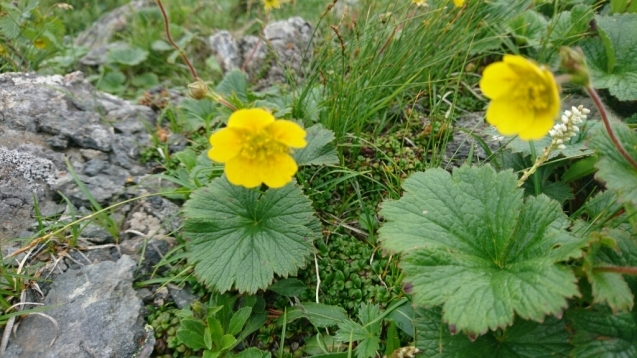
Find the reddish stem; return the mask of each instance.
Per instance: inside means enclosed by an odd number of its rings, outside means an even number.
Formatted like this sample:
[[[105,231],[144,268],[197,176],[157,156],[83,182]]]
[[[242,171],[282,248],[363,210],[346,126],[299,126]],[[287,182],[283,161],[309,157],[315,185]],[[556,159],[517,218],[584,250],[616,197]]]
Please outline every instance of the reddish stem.
[[[199,78],[196,71],[183,50],[179,48],[179,47],[173,40],[170,32],[169,25],[169,21],[167,13],[165,9],[161,0],[155,0],[161,12],[163,17],[166,36],[168,41],[180,54],[184,61],[188,67],[195,81],[197,81]]]
[[[619,141],[612,129],[608,115],[606,110],[600,98],[594,89],[590,85],[585,87],[591,99],[592,98],[599,110],[606,130],[612,142],[618,150],[623,157],[630,163],[635,170],[637,170],[637,161],[631,157]]]

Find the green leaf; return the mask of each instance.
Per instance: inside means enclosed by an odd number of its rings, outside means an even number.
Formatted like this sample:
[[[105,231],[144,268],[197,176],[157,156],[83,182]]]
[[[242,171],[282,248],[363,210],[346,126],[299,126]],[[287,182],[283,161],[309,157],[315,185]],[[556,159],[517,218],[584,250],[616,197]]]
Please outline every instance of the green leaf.
[[[490,166],[478,167],[463,166],[454,170],[453,176],[441,169],[431,169],[423,173],[415,173],[403,183],[405,193],[401,200],[385,202],[381,211],[387,223],[380,229],[380,240],[385,250],[401,253],[403,257],[402,267],[406,275],[405,281],[413,284],[413,301],[416,305],[429,306],[443,305],[445,320],[459,331],[477,334],[511,325],[515,313],[526,319],[541,321],[546,315],[557,314],[568,305],[566,299],[579,294],[572,270],[558,263],[580,256],[587,239],[575,237],[565,230],[570,225],[559,203],[544,196],[530,197],[523,201],[523,191],[517,188],[517,176],[511,171],[497,173]]]
[[[514,19],[508,23],[511,33],[519,43],[534,46],[538,46],[546,32],[548,24],[548,22],[544,16],[532,10],[528,10],[523,12]]]
[[[153,51],[162,52],[169,51],[174,49],[169,43],[163,40],[156,40],[151,43],[151,48]]]
[[[613,315],[609,308],[601,306],[595,306],[595,308],[571,310],[567,311],[567,318],[570,322],[571,328],[576,332],[570,342],[575,346],[570,355],[575,358],[602,358],[633,357],[637,356],[637,311]]]
[[[258,313],[254,313],[250,318],[246,324],[243,330],[239,336],[238,341],[243,341],[246,337],[260,328],[264,325],[267,319],[267,313],[264,311]]]
[[[573,182],[580,179],[584,177],[595,173],[594,165],[597,161],[597,156],[593,155],[576,161],[576,162],[571,164],[561,177],[561,181],[565,183]]]
[[[238,353],[233,357],[238,358],[264,358],[269,352],[267,353],[262,351],[257,348],[253,347],[244,350]]]
[[[414,311],[411,305],[411,302],[406,302],[406,303],[397,308],[390,313],[387,318],[396,324],[396,326],[406,333],[411,337],[414,337],[414,328],[413,323],[414,315]]]
[[[125,75],[121,72],[117,70],[113,71],[110,71],[105,74],[97,84],[97,88],[102,91],[110,93],[117,93],[125,90],[124,82],[125,84],[126,79]]]
[[[587,58],[594,87],[599,88],[608,88],[612,95],[623,101],[637,100],[637,61],[633,60],[637,57],[637,14],[632,13],[628,14],[615,14],[611,16],[595,16],[600,37],[583,40],[580,44]]]
[[[321,124],[317,124],[306,129],[307,136],[306,134],[307,147],[294,151],[293,157],[299,166],[310,165],[329,165],[338,164],[339,161],[335,147],[331,142],[335,139],[334,134],[331,130],[325,129]]]
[[[221,351],[217,351],[205,350],[202,357],[205,358],[218,358],[221,353]]]
[[[195,350],[206,348],[206,345],[204,341],[204,335],[206,327],[202,321],[196,319],[190,318],[185,318],[181,320],[179,328],[177,331],[177,336],[180,340],[182,342],[189,347]]]
[[[207,322],[208,326],[207,328],[211,339],[214,344],[218,345],[221,339],[224,334],[223,328],[220,321],[215,317],[209,313],[207,318]]]
[[[428,309],[416,309],[417,315],[415,322],[417,330],[417,346],[422,352],[422,357],[435,358],[482,358],[486,357],[497,358],[563,357],[567,356],[572,347],[568,343],[569,336],[565,328],[564,322],[553,317],[548,317],[542,324],[517,318],[511,327],[477,337],[470,337],[450,331],[449,326],[443,323],[441,308],[435,307]]]
[[[634,298],[628,283],[620,273],[603,271],[598,270],[604,267],[637,267],[637,242],[625,230],[606,228],[599,232],[592,233],[592,237],[596,239],[591,245],[585,258],[585,270],[592,287],[592,292],[595,303],[607,304],[614,312],[621,311],[628,311],[633,308]],[[637,288],[637,279],[632,276],[627,276],[628,281],[632,284],[633,288]]]
[[[248,96],[247,81],[244,73],[238,70],[234,70],[227,73],[219,84],[217,85],[216,90],[217,93],[225,97],[231,97],[236,96],[240,101],[244,103],[248,101]]]
[[[107,58],[108,62],[112,63],[116,63],[128,66],[134,66],[139,64],[146,60],[148,56],[148,51],[124,43],[120,45],[110,48],[107,54]]]
[[[236,339],[233,335],[227,334],[221,338],[221,350],[225,350],[230,348],[231,347],[238,341]]]
[[[368,358],[375,357],[379,348],[382,320],[378,319],[381,314],[379,304],[371,304],[361,303],[358,310],[358,317],[361,323],[361,325],[349,319],[338,324],[339,329],[336,333],[336,338],[342,342],[356,341],[357,345],[354,351],[358,358]]]
[[[303,195],[299,186],[294,184],[287,185],[279,189],[269,189],[263,193],[230,184],[225,177],[213,179],[207,187],[196,190],[184,206],[184,236],[190,240],[188,244],[189,260],[195,265],[194,272],[202,282],[223,293],[234,287],[241,292],[255,293],[258,289],[265,289],[273,279],[274,274],[286,276],[295,274],[299,268],[306,264],[314,249],[312,243],[319,234],[309,228],[317,222],[309,199]]]
[[[306,316],[311,323],[318,327],[328,327],[336,325],[348,319],[347,313],[342,307],[323,304],[310,302],[306,302],[301,304],[303,311],[305,312]]]
[[[238,334],[243,328],[243,327],[250,316],[252,312],[252,307],[243,307],[234,313],[229,323],[228,329],[227,333],[233,335]]]
[[[155,86],[159,84],[159,79],[157,75],[153,73],[147,72],[142,74],[138,75],[131,80],[131,84],[134,86],[142,88],[149,88]]]
[[[400,338],[398,334],[398,331],[394,322],[390,322],[387,330],[386,337],[386,345],[385,356],[389,356],[397,349],[401,347]]]
[[[606,183],[606,187],[610,190],[614,191],[619,197],[620,202],[628,201],[637,206],[637,170],[625,159],[614,145],[608,134],[605,130],[600,130],[592,136],[590,143],[591,148],[596,149],[599,154],[599,159],[596,165],[597,171],[596,178]],[[612,120],[611,125],[615,135],[630,157],[637,160],[637,134],[622,122]]]
[[[297,297],[306,290],[305,284],[301,281],[295,278],[289,278],[285,279],[279,280],[275,283],[269,286],[268,290],[272,291],[284,296],[289,297]]]

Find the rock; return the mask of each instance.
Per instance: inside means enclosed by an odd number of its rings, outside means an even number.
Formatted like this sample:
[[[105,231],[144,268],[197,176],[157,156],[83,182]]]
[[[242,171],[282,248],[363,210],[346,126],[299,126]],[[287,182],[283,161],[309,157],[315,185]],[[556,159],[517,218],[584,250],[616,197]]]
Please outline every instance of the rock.
[[[70,135],[70,139],[80,147],[85,148],[96,149],[105,152],[110,152],[113,138],[112,130],[100,124],[94,124],[81,127]]]
[[[172,298],[176,306],[180,309],[188,308],[194,301],[199,300],[197,296],[191,293],[190,287],[181,288],[175,285],[169,284],[168,286],[170,295]]]
[[[154,302],[153,302],[155,306],[163,306],[166,302],[169,296],[169,292],[167,287],[164,286],[157,289],[154,294]]]
[[[288,71],[294,72],[293,77],[302,78],[303,68],[308,61],[312,50],[312,38],[313,30],[311,25],[300,17],[294,17],[286,20],[272,22],[265,27],[263,32],[265,41],[261,41],[257,36],[246,36],[239,40],[235,40],[228,31],[221,31],[210,36],[208,42],[223,70],[227,72],[244,66],[250,80],[256,84],[256,89],[269,87],[275,84],[285,84]]]
[[[93,223],[89,223],[82,231],[81,235],[89,241],[96,244],[106,244],[115,242],[114,237],[103,227]]]
[[[83,175],[78,175],[79,179],[84,185],[93,198],[101,205],[107,205],[116,195],[124,192],[124,182],[114,182],[110,176],[103,174],[90,177]],[[91,203],[89,199],[76,184],[71,174],[66,174],[60,177],[53,187],[61,192],[70,200],[72,204],[78,207],[82,207],[91,208]]]
[[[9,150],[5,147],[0,146],[0,239],[6,239],[13,238],[30,226],[34,219],[32,212],[34,205],[34,196],[40,206],[52,200],[53,194],[49,187],[57,181],[58,168],[52,161],[32,154],[25,146],[14,150]]]
[[[130,16],[140,10],[154,5],[154,1],[150,0],[134,0],[129,3],[114,9],[103,15],[89,28],[80,33],[74,41],[74,45],[80,47],[86,47],[90,49],[96,49],[108,44],[115,33],[125,29],[128,24]]]
[[[101,151],[92,149],[81,149],[79,150],[83,158],[88,161],[88,160],[95,159],[106,161],[108,160],[108,155],[105,153]]]
[[[56,321],[56,325],[46,318],[38,315],[27,316],[21,323],[16,334],[10,341],[4,358],[31,357],[55,358],[60,357],[88,358],[99,357],[132,357],[139,348],[139,342],[144,342],[145,336],[143,317],[140,315],[143,305],[132,286],[133,272],[136,264],[129,256],[122,256],[117,262],[107,261],[85,266],[77,270],[71,269],[57,277],[43,303],[50,307],[45,313]]]
[[[107,161],[98,159],[92,159],[83,164],[84,165],[83,170],[82,170],[85,175],[90,176],[95,176],[99,174],[105,169],[109,167],[110,165]]]
[[[479,136],[488,144],[492,151],[497,151],[500,147],[500,143],[492,140],[491,136],[484,134],[485,130],[490,126],[484,121],[484,115],[481,111],[480,113],[470,113],[465,115],[458,119],[454,125],[453,137],[448,140],[447,144],[442,167],[449,169],[460,166],[467,161],[472,150],[473,156],[470,162],[475,163],[485,161],[488,157],[486,152],[471,134]],[[461,128],[470,133],[459,130]]]

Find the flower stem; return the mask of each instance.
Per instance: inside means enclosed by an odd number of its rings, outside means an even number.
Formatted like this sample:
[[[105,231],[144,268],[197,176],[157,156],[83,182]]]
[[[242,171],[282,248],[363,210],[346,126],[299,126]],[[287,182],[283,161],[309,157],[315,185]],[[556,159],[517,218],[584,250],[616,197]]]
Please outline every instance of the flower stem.
[[[175,50],[178,51],[181,56],[188,67],[192,76],[195,82],[199,79],[197,73],[187,56],[184,50],[183,50],[176,44],[172,38],[170,31],[169,25],[170,25],[167,13],[165,9],[161,0],[155,0],[161,12],[164,21],[165,33],[168,41]]]
[[[593,268],[593,272],[610,272],[624,274],[633,275],[637,275],[637,267],[621,267],[612,266],[608,267],[597,267]]]
[[[608,119],[608,114],[599,96],[593,88],[590,85],[585,88],[592,99],[600,112],[605,128],[612,142],[618,150],[623,157],[628,161],[635,170],[637,170],[637,161],[631,157],[619,141],[612,129],[609,118]]]
[[[536,158],[534,165],[530,168],[524,171],[522,177],[518,180],[517,187],[521,187],[528,178],[537,171],[538,168],[547,160],[549,155],[551,151],[555,149],[556,146],[552,143],[549,147],[545,148],[541,156],[537,157]]]

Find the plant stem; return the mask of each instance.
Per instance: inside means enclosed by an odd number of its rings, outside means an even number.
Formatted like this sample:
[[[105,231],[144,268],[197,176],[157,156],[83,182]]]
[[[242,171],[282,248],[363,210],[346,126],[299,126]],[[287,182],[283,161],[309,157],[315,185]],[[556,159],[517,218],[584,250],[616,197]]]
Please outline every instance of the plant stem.
[[[168,16],[166,11],[161,0],[155,0],[161,12],[164,21],[165,33],[168,41],[179,53],[188,67],[190,72],[194,79],[196,82],[199,78],[193,66],[189,60],[185,52],[174,42],[170,33],[169,22]]]
[[[616,273],[633,275],[637,275],[637,267],[595,267],[594,269],[593,267],[593,272],[611,272]]]
[[[631,157],[619,141],[612,129],[610,123],[607,112],[600,98],[594,89],[590,85],[585,88],[592,99],[600,112],[605,128],[612,142],[618,150],[623,157],[628,161],[635,170],[637,170],[637,161]]]

